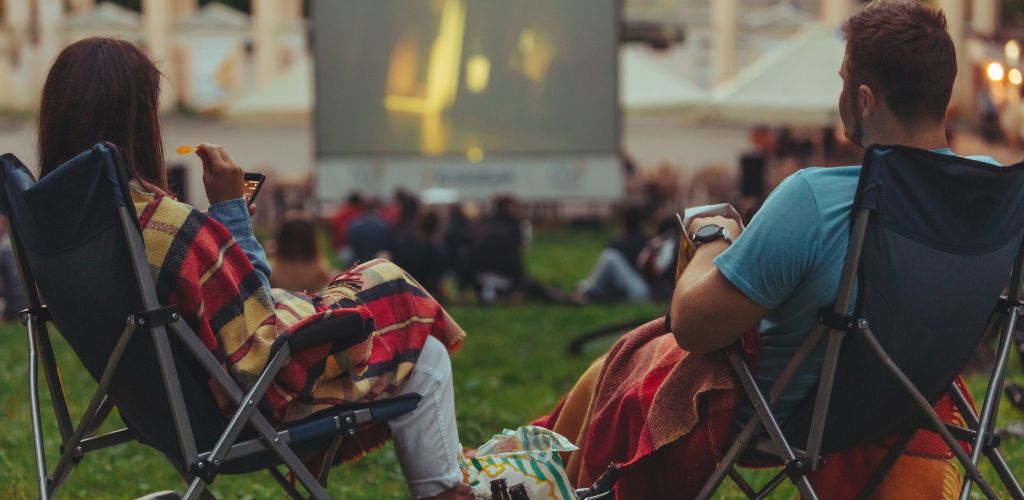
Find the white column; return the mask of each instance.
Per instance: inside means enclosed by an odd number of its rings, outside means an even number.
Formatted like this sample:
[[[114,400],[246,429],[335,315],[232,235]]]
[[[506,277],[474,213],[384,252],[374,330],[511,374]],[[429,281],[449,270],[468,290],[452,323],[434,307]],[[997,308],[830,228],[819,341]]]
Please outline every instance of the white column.
[[[822,0],[822,8],[821,15],[823,24],[828,28],[838,28],[853,12],[853,5],[851,0]]]
[[[45,80],[46,75],[63,46],[63,38],[61,29],[64,7],[62,0],[37,0],[38,44],[33,60],[36,65],[34,69],[36,81],[35,89],[40,89]]]
[[[282,16],[287,19],[301,19],[303,16],[303,0],[284,0],[285,4],[284,11],[282,12]]]
[[[280,63],[280,54],[278,24],[281,5],[278,0],[252,0],[251,5],[252,16],[251,20],[253,33],[253,51],[256,87],[263,85],[272,80],[277,74]]]
[[[40,53],[39,55],[44,59],[47,65],[52,64],[52,58],[55,58],[61,47],[61,37],[60,30],[62,21],[64,14],[64,8],[62,0],[37,0],[37,13]]]
[[[5,14],[5,24],[12,29],[22,31],[28,28],[30,17],[30,2],[23,0],[7,0],[3,3]]]
[[[175,0],[174,13],[175,19],[185,19],[191,16],[198,8],[198,0]]]
[[[965,0],[938,0],[938,6],[946,15],[949,34],[955,46],[958,68],[958,75],[955,81],[951,101],[956,108],[963,111],[971,109],[974,104],[972,84],[972,62],[966,57],[966,9]]]
[[[712,79],[713,85],[718,85],[732,77],[736,73],[737,61],[737,23],[739,4],[739,0],[710,0],[711,6],[711,25]]]
[[[69,5],[71,10],[71,14],[79,14],[90,11],[94,8],[96,4],[96,0],[70,0]]]
[[[999,26],[1000,12],[1000,2],[993,0],[972,0],[971,5],[971,29],[975,34],[984,35],[991,35],[995,33]]]
[[[166,78],[161,88],[161,109],[172,109],[177,102],[175,83],[177,80],[174,65],[170,37],[170,30],[173,12],[170,0],[142,0],[142,25],[144,38],[148,54]]]
[[[30,6],[28,1],[8,0],[5,3],[6,24],[12,35],[10,39],[14,45],[12,52],[16,60],[11,64],[10,73],[10,105],[17,109],[28,109],[32,107],[31,96],[38,87],[34,77],[33,58],[33,50],[28,41],[30,18]]]

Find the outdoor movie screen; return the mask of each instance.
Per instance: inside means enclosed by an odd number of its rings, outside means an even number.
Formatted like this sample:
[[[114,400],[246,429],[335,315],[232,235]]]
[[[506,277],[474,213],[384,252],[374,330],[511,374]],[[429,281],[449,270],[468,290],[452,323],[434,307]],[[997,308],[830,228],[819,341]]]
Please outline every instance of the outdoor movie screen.
[[[618,150],[617,52],[617,0],[318,0],[313,4],[314,42],[317,69],[316,102],[317,148],[319,157],[406,155],[433,157],[464,155],[472,160],[487,154],[615,154]]]

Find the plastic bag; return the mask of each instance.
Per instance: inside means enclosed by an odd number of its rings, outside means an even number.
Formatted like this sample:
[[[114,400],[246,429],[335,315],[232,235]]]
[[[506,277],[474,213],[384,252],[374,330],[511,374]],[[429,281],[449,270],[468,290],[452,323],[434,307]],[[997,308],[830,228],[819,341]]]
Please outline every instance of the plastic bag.
[[[534,426],[524,426],[514,431],[506,429],[478,448],[476,457],[461,461],[464,482],[470,485],[477,499],[490,500],[517,500],[532,499],[575,500],[576,496],[558,452],[572,451],[578,449],[568,439],[550,430]]]

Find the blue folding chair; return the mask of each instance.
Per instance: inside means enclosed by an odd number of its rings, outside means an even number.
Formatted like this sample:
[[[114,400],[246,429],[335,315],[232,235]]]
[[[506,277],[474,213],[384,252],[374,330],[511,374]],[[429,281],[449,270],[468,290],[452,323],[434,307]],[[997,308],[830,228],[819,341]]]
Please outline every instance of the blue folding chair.
[[[416,394],[333,408],[282,429],[274,429],[259,409],[262,398],[291,352],[328,341],[337,351],[365,340],[372,330],[358,315],[339,316],[290,333],[273,355],[251,389],[243,391],[172,306],[161,304],[151,273],[120,155],[114,146],[103,142],[69,161],[38,182],[15,156],[0,156],[0,209],[9,217],[11,238],[31,306],[22,314],[28,334],[30,399],[40,499],[52,497],[84,455],[135,439],[160,451],[189,485],[184,498],[212,498],[208,486],[220,475],[267,470],[292,498],[303,498],[276,467],[285,465],[313,498],[326,499],[326,471],[316,478],[301,460],[321,454],[330,461],[344,437],[355,436],[360,425],[380,424],[415,409],[421,397]],[[77,426],[70,417],[47,325],[54,324],[98,385]],[[46,470],[37,375],[39,363],[43,366],[61,436],[61,456],[51,473]],[[237,408],[231,418],[223,417],[208,385],[211,380],[220,386]],[[117,431],[95,435],[115,407],[127,427]]]
[[[820,466],[822,455],[878,441],[885,436],[900,436],[859,495],[866,499],[877,489],[920,429],[938,433],[967,472],[961,498],[966,499],[975,483],[990,500],[999,497],[976,467],[985,454],[1012,498],[1024,499],[1024,492],[998,450],[1000,440],[995,431],[997,410],[1018,317],[1024,312],[1021,291],[1024,260],[1024,163],[1002,167],[959,157],[899,146],[875,146],[866,151],[851,218],[850,242],[834,307],[821,310],[818,324],[766,396],[758,387],[754,376],[739,350],[732,350],[728,356],[757,414],[741,430],[698,498],[710,498],[728,475],[751,498],[764,498],[788,478],[795,484],[804,498],[818,498],[806,475]],[[980,415],[975,413],[954,381],[978,347],[986,331],[998,325],[1000,330],[996,360]],[[826,354],[817,389],[794,414],[779,422],[770,409],[806,358],[824,340]],[[782,465],[783,470],[758,491],[734,471],[740,461]],[[943,423],[931,406],[948,393],[968,424],[964,428]],[[956,440],[971,443],[972,453],[966,454]]]

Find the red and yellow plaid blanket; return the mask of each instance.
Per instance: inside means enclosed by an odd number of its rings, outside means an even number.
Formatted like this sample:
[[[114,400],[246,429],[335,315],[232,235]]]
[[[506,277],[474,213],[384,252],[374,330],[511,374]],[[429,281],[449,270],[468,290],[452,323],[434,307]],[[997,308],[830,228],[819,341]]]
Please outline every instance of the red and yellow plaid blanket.
[[[294,421],[337,404],[368,401],[384,395],[396,395],[405,383],[429,334],[440,339],[452,353],[460,347],[465,334],[443,308],[410,276],[395,265],[382,260],[362,264],[342,274],[316,295],[308,296],[275,289],[270,295],[261,285],[257,273],[225,227],[204,214],[165,195],[146,192],[138,183],[132,183],[132,195],[160,299],[167,303],[173,303],[207,348],[220,360],[243,389],[249,389],[268,362],[276,338],[296,331],[299,327],[337,315],[360,314],[373,328],[372,332],[354,332],[366,339],[340,352],[332,352],[330,342],[293,353],[262,401],[269,419],[278,424]],[[219,388],[210,384],[223,403]],[[338,332],[340,337],[351,332]]]
[[[695,497],[726,451],[735,430],[736,410],[746,396],[726,357],[719,352],[704,355],[689,353],[679,348],[674,337],[666,332],[663,317],[634,330],[618,341],[604,357],[597,359],[552,413],[533,422],[570,438],[580,449],[564,456],[569,477],[577,487],[588,487],[614,462],[623,472],[615,487],[617,499],[679,499]],[[922,499],[955,498],[962,480],[949,449],[935,433],[920,431],[873,498]],[[894,441],[889,440],[826,456],[823,467],[809,477],[821,498],[838,499],[855,498]],[[947,396],[935,406],[940,417],[946,422],[963,425],[962,419]],[[756,333],[745,338],[745,345],[756,358],[759,350]]]

